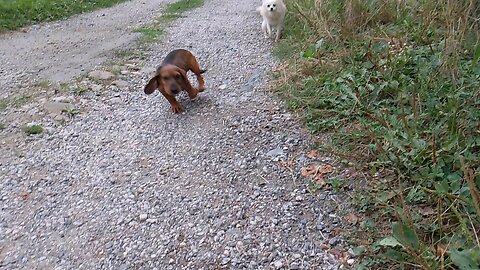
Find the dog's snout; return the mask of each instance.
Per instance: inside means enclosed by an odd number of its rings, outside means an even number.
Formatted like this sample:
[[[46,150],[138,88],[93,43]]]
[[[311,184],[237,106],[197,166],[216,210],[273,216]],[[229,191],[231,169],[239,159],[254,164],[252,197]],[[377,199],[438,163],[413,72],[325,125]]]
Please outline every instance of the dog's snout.
[[[178,94],[179,93],[179,89],[177,87],[173,86],[172,85],[171,90],[172,94]]]
[[[271,6],[270,11],[273,11],[275,9],[272,7]]]

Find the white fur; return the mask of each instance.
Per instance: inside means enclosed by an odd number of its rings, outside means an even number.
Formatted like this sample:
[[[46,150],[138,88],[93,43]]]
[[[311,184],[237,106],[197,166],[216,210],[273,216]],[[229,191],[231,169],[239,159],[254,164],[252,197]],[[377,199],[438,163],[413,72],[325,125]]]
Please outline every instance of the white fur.
[[[262,6],[258,7],[257,10],[263,18],[262,29],[265,35],[265,38],[270,38],[272,35],[272,28],[276,28],[276,36],[275,41],[279,40],[284,23],[284,18],[287,10],[285,5],[282,0],[262,0]]]

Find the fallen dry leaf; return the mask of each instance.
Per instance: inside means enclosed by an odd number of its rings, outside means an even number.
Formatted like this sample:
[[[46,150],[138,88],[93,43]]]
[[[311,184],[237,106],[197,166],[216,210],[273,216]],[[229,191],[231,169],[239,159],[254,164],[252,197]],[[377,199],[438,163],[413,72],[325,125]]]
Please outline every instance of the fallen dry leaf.
[[[318,150],[314,149],[312,150],[311,150],[307,152],[307,156],[309,159],[313,159],[317,157],[318,157],[319,153]]]
[[[320,247],[321,249],[326,250],[330,248],[330,246],[328,244],[322,243],[321,242]]]
[[[304,167],[302,168],[300,173],[301,173],[302,176],[311,176],[314,178],[318,177],[317,176],[333,172],[333,167],[330,165],[325,165],[311,164]]]
[[[288,168],[290,168],[296,165],[294,164],[296,163],[295,161],[290,159],[290,160],[285,161],[281,161],[279,162],[280,166]]]
[[[21,199],[26,200],[29,198],[30,193],[26,192],[21,192],[20,195]]]
[[[330,165],[326,165],[324,166],[320,166],[319,170],[318,168],[318,173],[320,174],[324,174],[333,172],[333,167]]]
[[[435,210],[431,207],[426,207],[422,208],[419,208],[418,211],[420,213],[424,216],[430,216],[434,214],[435,214]]]
[[[334,249],[329,250],[329,254],[330,253],[338,257],[339,258],[341,258],[343,255],[343,251],[337,248],[332,248]]]
[[[310,176],[315,175],[317,168],[316,166],[311,164],[312,165],[307,165],[307,166],[302,168],[300,173],[301,173],[302,176]]]
[[[346,215],[345,219],[350,223],[352,224],[356,224],[358,221],[358,217],[354,214],[352,213],[348,213],[350,214]]]
[[[320,185],[325,186],[326,184],[325,180],[322,178],[324,177],[318,176],[314,178],[316,183]]]
[[[447,250],[448,246],[446,244],[440,243],[436,246],[436,256],[441,257],[443,257]]]
[[[272,71],[275,72],[286,69],[289,65],[290,64],[283,64],[272,68]]]

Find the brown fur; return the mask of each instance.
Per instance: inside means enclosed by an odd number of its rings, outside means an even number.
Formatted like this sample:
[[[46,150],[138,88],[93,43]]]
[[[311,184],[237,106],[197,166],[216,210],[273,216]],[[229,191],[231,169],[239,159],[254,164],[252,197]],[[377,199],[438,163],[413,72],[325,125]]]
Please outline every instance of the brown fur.
[[[203,92],[205,89],[205,83],[201,74],[205,72],[205,70],[200,69],[198,62],[191,52],[182,49],[178,49],[171,52],[166,56],[162,63],[157,69],[156,74],[148,83],[143,90],[147,94],[152,94],[157,88],[161,92],[171,105],[171,108],[174,113],[178,113],[184,110],[178,102],[175,97],[181,90],[185,90],[191,99],[195,98],[199,92]],[[188,80],[187,73],[190,70],[196,75],[198,83],[198,89],[193,87]]]

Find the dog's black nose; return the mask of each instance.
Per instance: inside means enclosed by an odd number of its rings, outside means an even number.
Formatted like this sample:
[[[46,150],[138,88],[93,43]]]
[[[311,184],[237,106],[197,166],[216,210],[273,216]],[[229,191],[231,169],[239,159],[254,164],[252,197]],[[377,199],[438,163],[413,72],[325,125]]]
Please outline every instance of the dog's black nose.
[[[270,7],[270,11],[273,11],[274,10],[273,6],[271,9]]]
[[[172,94],[178,94],[179,92],[179,90],[177,88],[173,87],[171,89]]]

